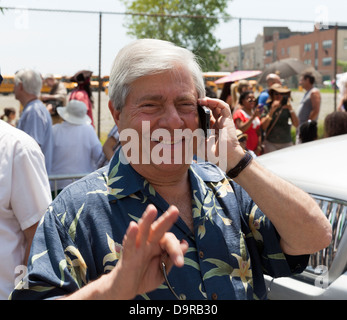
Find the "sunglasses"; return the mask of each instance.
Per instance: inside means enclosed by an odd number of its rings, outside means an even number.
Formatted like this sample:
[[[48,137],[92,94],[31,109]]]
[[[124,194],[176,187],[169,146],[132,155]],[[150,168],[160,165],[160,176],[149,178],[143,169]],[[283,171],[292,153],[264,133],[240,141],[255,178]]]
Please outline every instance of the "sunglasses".
[[[256,99],[248,98],[250,99],[247,99],[248,102],[256,102]]]

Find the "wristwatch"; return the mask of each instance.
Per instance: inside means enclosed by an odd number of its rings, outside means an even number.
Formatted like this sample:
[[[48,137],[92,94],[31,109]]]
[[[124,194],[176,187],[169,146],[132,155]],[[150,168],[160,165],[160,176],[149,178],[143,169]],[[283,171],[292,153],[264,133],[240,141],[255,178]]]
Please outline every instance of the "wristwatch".
[[[241,172],[243,170],[248,166],[253,159],[252,155],[248,152],[246,152],[244,156],[236,166],[227,172],[227,176],[231,178],[232,179],[236,178]]]

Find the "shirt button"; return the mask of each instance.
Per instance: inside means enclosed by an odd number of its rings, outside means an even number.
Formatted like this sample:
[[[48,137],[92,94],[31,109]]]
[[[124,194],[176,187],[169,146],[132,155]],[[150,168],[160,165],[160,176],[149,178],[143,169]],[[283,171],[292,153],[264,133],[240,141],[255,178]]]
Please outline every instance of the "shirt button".
[[[212,300],[217,300],[218,299],[218,295],[215,293],[213,293],[211,297],[212,297]]]
[[[203,251],[199,251],[199,255],[200,259],[203,259],[204,255]]]

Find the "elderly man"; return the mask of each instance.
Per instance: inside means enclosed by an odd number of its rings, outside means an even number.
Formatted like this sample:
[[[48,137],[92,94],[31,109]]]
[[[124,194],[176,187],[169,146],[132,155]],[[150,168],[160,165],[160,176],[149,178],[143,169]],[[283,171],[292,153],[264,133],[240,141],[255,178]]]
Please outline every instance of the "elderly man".
[[[132,268],[128,269],[127,280],[139,284],[147,290],[135,290],[139,299],[266,299],[266,292],[263,274],[264,270],[273,276],[286,276],[302,270],[307,265],[308,255],[327,246],[331,238],[331,226],[313,199],[305,193],[262,168],[238,143],[229,106],[224,102],[216,99],[206,98],[201,70],[191,52],[164,41],[144,39],[135,41],[121,50],[115,60],[110,77],[110,110],[119,129],[122,147],[114,156],[108,168],[102,169],[63,190],[51,206],[37,232],[33,243],[26,290],[14,290],[12,298],[47,298],[67,295],[72,299],[118,298],[117,292],[130,290],[126,284],[120,286],[114,278],[123,267],[121,242],[129,224],[140,221],[143,212],[156,211],[161,217],[167,215],[166,211],[178,210],[179,217],[170,230],[181,243],[181,252],[176,244],[176,252],[185,253],[184,243],[189,245],[182,268],[174,267],[161,287],[150,275],[144,276],[143,268],[159,275],[162,267],[172,262],[171,254],[162,247],[149,265],[142,265],[137,272]],[[214,152],[216,161],[223,166],[229,177],[217,166],[208,162],[195,162],[190,155],[197,152],[195,138],[200,136],[177,133],[199,131],[198,104],[208,107],[212,112],[211,133],[206,142],[206,154]],[[220,156],[224,151],[227,162],[224,166]],[[159,240],[149,238],[147,244]]]
[[[22,69],[16,73],[14,78],[15,84],[14,90],[15,98],[20,101],[23,107],[23,112],[19,120],[18,129],[22,130],[34,138],[39,145],[45,157],[45,162],[47,173],[50,174],[52,164],[53,150],[53,145],[52,122],[51,117],[44,104],[39,99],[40,92],[42,87],[42,80],[41,76],[37,71],[28,69]]]

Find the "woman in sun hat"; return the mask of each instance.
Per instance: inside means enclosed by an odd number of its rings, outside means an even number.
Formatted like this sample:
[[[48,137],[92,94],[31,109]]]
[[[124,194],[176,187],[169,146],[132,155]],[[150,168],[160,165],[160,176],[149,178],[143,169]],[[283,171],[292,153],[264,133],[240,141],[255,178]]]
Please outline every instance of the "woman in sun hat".
[[[87,113],[91,120],[91,123],[94,128],[93,114],[92,109],[94,108],[94,104],[92,92],[90,85],[90,81],[92,74],[92,72],[88,70],[80,70],[82,71],[78,71],[75,75],[70,78],[70,81],[77,82],[77,86],[71,93],[69,100],[77,100],[81,101],[85,103],[87,107]]]
[[[266,153],[284,148],[293,145],[291,134],[291,127],[293,124],[296,128],[300,122],[290,103],[290,96],[291,90],[283,87],[277,83],[270,86],[269,92],[268,107],[264,106],[264,111],[261,117],[261,126],[264,132],[264,153]]]
[[[52,175],[63,174],[74,174],[89,173],[93,171],[97,168],[97,163],[102,153],[102,147],[93,127],[91,125],[91,120],[87,113],[87,108],[84,102],[76,100],[70,100],[66,107],[58,107],[57,112],[64,121],[53,126],[53,131],[54,145],[53,154]],[[57,187],[59,191],[72,182],[71,178],[66,180],[57,180]],[[51,184],[52,192],[55,186]]]

